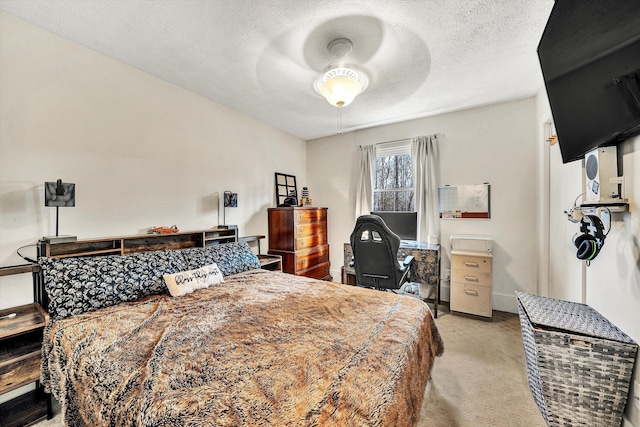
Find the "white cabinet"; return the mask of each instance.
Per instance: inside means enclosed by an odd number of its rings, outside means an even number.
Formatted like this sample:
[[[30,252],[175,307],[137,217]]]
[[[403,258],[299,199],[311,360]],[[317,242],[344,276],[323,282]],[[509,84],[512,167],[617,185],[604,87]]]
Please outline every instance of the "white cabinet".
[[[459,312],[492,318],[492,255],[488,253],[458,250],[452,250],[450,310],[453,312]]]

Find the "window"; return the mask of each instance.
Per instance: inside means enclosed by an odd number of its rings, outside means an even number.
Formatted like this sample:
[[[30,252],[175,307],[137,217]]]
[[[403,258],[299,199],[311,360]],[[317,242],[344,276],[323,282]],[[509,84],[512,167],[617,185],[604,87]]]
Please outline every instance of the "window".
[[[386,144],[377,147],[376,154],[375,180],[373,194],[373,203],[374,211],[414,211],[414,196],[412,170],[411,145],[409,140]]]

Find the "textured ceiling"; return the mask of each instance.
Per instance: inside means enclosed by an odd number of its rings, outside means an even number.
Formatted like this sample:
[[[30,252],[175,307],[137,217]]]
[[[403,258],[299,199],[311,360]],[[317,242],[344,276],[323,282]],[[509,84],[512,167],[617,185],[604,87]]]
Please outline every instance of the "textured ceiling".
[[[326,46],[333,38],[346,37],[353,41],[353,52],[348,58],[369,73],[371,82],[368,89],[342,111],[342,127],[344,132],[533,95],[542,87],[542,76],[535,51],[554,0],[178,0],[129,1],[67,0],[0,0],[0,9],[61,36],[272,125],[306,140],[334,134],[338,131],[338,111],[312,89],[314,79],[331,58]]]

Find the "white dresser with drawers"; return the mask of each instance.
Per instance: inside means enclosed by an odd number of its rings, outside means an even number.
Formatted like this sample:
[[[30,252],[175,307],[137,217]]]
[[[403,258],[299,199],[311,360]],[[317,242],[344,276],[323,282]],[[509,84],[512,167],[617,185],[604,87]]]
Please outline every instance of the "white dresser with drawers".
[[[451,236],[451,258],[450,311],[492,318],[492,273],[493,255],[491,254],[493,241],[491,238],[483,236]]]

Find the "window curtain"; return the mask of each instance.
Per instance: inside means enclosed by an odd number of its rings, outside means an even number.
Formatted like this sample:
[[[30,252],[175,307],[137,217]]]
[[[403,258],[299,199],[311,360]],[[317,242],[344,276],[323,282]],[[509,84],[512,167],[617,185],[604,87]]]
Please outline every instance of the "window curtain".
[[[368,214],[372,211],[373,191],[373,179],[375,170],[376,154],[376,145],[368,145],[359,148],[360,152],[360,161],[359,174],[356,198],[355,215],[356,220],[359,216]]]
[[[439,156],[437,135],[431,136],[422,136],[414,138],[412,142],[412,155],[414,175],[414,189],[415,207],[417,214],[417,237],[419,242],[439,243],[440,227],[438,215]]]

